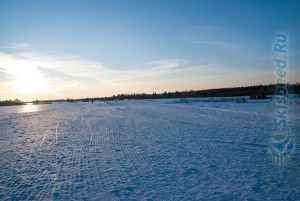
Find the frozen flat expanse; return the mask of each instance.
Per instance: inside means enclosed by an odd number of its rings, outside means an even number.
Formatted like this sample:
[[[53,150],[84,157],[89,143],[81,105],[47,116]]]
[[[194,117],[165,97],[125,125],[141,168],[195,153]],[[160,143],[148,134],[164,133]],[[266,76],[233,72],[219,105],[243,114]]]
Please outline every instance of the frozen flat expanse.
[[[273,103],[177,103],[181,101],[124,101],[105,103],[89,103],[69,108],[55,108],[28,113],[16,113],[12,112],[0,113],[0,200],[300,200],[300,157],[299,153],[300,113],[300,106],[296,104],[290,106],[288,132],[293,133],[295,150],[284,164],[279,165],[272,157],[268,150],[274,127],[274,117],[275,109]]]

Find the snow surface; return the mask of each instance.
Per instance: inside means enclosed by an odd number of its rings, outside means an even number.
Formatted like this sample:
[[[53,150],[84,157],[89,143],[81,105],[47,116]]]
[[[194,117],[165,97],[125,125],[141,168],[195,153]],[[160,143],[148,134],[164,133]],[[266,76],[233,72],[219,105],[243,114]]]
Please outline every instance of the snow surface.
[[[299,151],[300,112],[299,101],[289,106],[289,124],[287,132],[293,133],[295,149],[291,156],[281,165],[274,160],[269,152],[270,139],[274,130],[274,118],[275,108],[273,102],[240,103],[199,102],[172,100],[133,101],[102,102],[83,104],[68,108],[55,108],[28,113],[20,113],[8,112],[0,114],[0,200],[300,200],[300,158]]]
[[[81,102],[69,103],[64,102],[62,103],[44,104],[36,104],[38,105],[32,104],[23,105],[9,106],[1,106],[0,109],[0,115],[12,114],[15,113],[22,113],[35,112],[48,110],[61,109],[69,108],[80,107],[86,104],[86,103]]]

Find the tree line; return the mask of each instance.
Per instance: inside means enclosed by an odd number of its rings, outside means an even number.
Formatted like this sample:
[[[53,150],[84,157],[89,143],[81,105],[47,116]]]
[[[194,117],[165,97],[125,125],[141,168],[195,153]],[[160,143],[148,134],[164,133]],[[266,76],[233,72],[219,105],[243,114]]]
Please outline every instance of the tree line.
[[[14,99],[16,100],[8,100],[0,101],[0,106],[7,106],[20,105],[24,105],[25,103],[18,99]]]
[[[276,90],[278,86],[277,84],[270,84],[268,85],[258,85],[242,87],[224,88],[213,89],[201,90],[188,90],[184,91],[166,92],[159,94],[155,93],[149,94],[144,93],[140,94],[120,94],[115,96],[109,97],[101,98],[98,100],[114,100],[119,99],[117,100],[132,99],[149,99],[172,98],[190,98],[213,97],[226,97],[245,96],[249,96],[253,94],[276,95]],[[300,83],[294,84],[287,84],[286,87],[288,93],[293,94],[300,94]]]
[[[158,93],[155,92],[150,94],[144,93],[122,94],[115,95],[108,97],[100,97],[88,98],[74,99],[70,98],[57,100],[33,101],[33,103],[38,104],[42,103],[63,102],[79,102],[77,101],[83,102],[106,101],[118,100],[145,99],[155,99],[178,98],[190,98],[213,97],[226,97],[245,96],[249,96],[253,94],[275,95],[278,84],[271,84],[267,85],[258,85],[242,87],[223,88],[202,90],[190,90],[170,92]],[[286,89],[289,94],[300,94],[300,83],[296,83],[294,84],[286,84]]]
[[[268,85],[258,85],[242,87],[222,88],[215,89],[197,90],[190,90],[170,92],[158,93],[155,92],[150,94],[144,93],[122,94],[115,95],[108,97],[98,97],[90,98],[72,99],[72,98],[52,100],[36,100],[31,102],[34,104],[50,104],[54,102],[84,102],[105,101],[133,99],[155,99],[178,98],[190,98],[213,97],[226,97],[245,96],[249,96],[252,94],[276,95],[276,90],[279,84],[270,84]],[[298,83],[292,84],[286,84],[287,93],[292,94],[300,94],[300,83],[296,82]],[[18,99],[13,100],[8,100],[0,101],[0,106],[24,105],[25,103]]]

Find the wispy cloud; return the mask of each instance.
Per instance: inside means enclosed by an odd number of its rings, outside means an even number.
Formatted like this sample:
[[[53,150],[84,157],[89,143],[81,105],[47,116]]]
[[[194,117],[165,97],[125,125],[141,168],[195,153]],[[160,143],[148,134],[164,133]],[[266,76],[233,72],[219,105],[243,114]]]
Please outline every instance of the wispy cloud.
[[[5,69],[0,67],[0,71],[6,72],[5,71],[7,70]]]
[[[151,61],[138,68],[131,68],[119,70],[114,69],[104,66],[101,62],[92,60],[87,60],[76,57],[59,57],[41,53],[27,52],[11,54],[5,54],[0,52],[0,73],[9,74],[17,74],[18,71],[28,73],[25,68],[29,68],[42,78],[47,88],[44,92],[27,98],[27,99],[40,98],[64,98],[69,97],[80,98],[78,97],[108,96],[119,93],[126,93],[143,92],[150,93],[155,91],[160,92],[167,90],[201,89],[209,85],[213,87],[212,82],[216,85],[220,85],[219,78],[231,77],[234,73],[237,78],[241,75],[233,68],[225,66],[219,63],[213,63],[201,65],[190,65],[189,61],[177,59],[171,60],[163,60]],[[8,87],[8,83],[14,78],[10,76],[5,78],[1,78],[6,84],[0,87]],[[22,66],[22,62],[26,64]],[[11,93],[14,93],[11,88]]]
[[[232,27],[216,26],[210,26],[205,25],[201,26],[191,26],[186,28],[179,33],[179,38],[180,42],[185,43],[203,45],[220,50],[224,53],[230,53],[234,54],[238,53],[243,46],[245,42],[245,40],[240,39],[245,37],[246,33],[242,32],[239,30]]]
[[[181,60],[162,60],[150,62],[139,68],[134,68],[123,70],[110,69],[110,68],[104,66],[101,62],[90,60],[85,60],[74,57],[56,57],[45,54],[24,52],[26,53],[6,54],[0,52],[0,73],[15,74],[18,70],[21,72],[25,70],[28,66],[22,66],[22,62],[30,63],[30,65],[35,67],[34,70],[41,74],[48,86],[48,95],[64,95],[70,93],[70,96],[85,96],[99,90],[105,91],[105,95],[110,95],[113,93],[125,92],[129,83],[135,82],[139,82],[141,88],[143,81],[161,79],[168,79],[168,76],[177,69],[181,68]]]
[[[29,45],[25,43],[18,43],[16,44],[10,44],[4,45],[0,45],[0,49],[24,49],[29,47]]]

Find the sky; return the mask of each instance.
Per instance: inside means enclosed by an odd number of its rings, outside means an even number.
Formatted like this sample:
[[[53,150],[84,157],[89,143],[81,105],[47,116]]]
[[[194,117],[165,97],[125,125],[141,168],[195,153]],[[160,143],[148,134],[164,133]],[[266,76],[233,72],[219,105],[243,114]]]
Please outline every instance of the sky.
[[[276,71],[273,46],[278,33],[288,34],[289,82],[298,82],[300,75],[300,22],[300,1],[272,0],[145,0],[0,0],[0,100],[13,99],[17,98],[25,101],[70,98],[103,97],[126,93],[146,93],[170,91],[194,90],[276,83]]]

